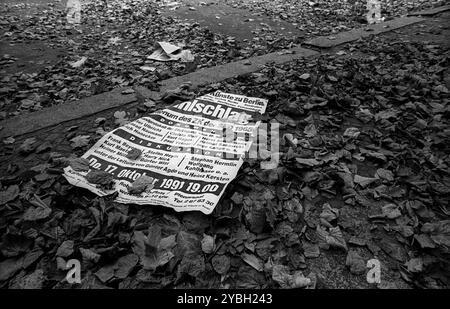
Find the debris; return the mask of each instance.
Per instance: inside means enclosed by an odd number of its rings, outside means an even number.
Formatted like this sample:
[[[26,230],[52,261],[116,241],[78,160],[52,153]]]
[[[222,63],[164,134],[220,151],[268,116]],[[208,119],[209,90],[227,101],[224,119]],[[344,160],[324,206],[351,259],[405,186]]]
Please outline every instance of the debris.
[[[316,230],[318,238],[322,241],[322,244],[323,248],[327,249],[330,247],[343,248],[341,249],[347,250],[347,246],[345,240],[341,231],[339,227],[332,227],[327,230],[322,228],[318,225]]]
[[[61,244],[56,253],[56,257],[57,256],[65,258],[69,257],[74,251],[74,242],[71,240],[66,240]]]
[[[23,216],[23,220],[28,221],[36,221],[40,220],[45,219],[51,215],[52,209],[47,206],[41,207],[36,207],[30,206],[26,211]]]
[[[176,61],[180,60],[183,62],[190,62],[194,61],[194,57],[191,51],[187,50],[181,50],[181,47],[167,42],[157,42],[157,48],[151,55],[146,58],[150,60],[163,61]]]
[[[301,271],[295,271],[292,275],[287,266],[279,265],[274,265],[272,273],[272,279],[279,284],[281,288],[302,288],[306,287],[311,284],[311,279],[304,277]]]
[[[115,123],[121,126],[126,125],[129,121],[129,119],[127,117],[127,113],[124,111],[116,111],[114,114],[115,119]],[[125,92],[123,91],[122,93],[124,94]]]
[[[112,188],[114,185],[114,180],[113,176],[109,173],[102,171],[96,170],[92,170],[87,174],[85,176],[86,180],[90,183],[98,185],[105,188]]]
[[[203,237],[201,244],[202,245],[202,249],[205,254],[210,254],[214,252],[214,242],[215,238],[206,234],[204,234]]]
[[[70,63],[70,66],[73,68],[78,68],[84,65],[88,58],[85,56],[83,56],[80,60]]]
[[[357,138],[360,134],[360,132],[358,128],[351,127],[346,129],[343,135],[345,137],[353,138]]]
[[[350,272],[356,275],[360,275],[365,273],[367,269],[366,268],[366,263],[364,259],[355,251],[352,250],[348,252],[346,260],[346,266],[350,268]]]
[[[25,155],[30,153],[34,151],[36,149],[37,145],[36,146],[37,139],[33,137],[34,138],[27,138],[22,144],[19,149],[19,153],[20,152]]]
[[[263,272],[264,267],[263,263],[255,256],[256,255],[244,253],[242,256],[242,258],[245,262],[251,266],[256,270],[261,272],[262,270]]]
[[[227,273],[230,267],[230,260],[227,256],[223,255],[215,255],[212,259],[212,265],[214,269],[218,274],[223,275]]]
[[[3,139],[3,143],[7,145],[13,144],[15,141],[16,140],[12,137],[8,137],[8,138]]]
[[[290,39],[285,31],[253,21],[246,24],[252,28],[252,41],[227,36],[191,21],[182,21],[165,13],[181,14],[188,10],[168,11],[186,5],[180,2],[165,8],[169,1],[92,1],[83,3],[82,27],[66,23],[58,6],[46,6],[30,13],[31,7],[20,7],[30,18],[15,17],[16,4],[4,3],[0,22],[7,26],[3,38],[12,54],[25,45],[39,54],[29,63],[9,54],[0,58],[3,74],[0,83],[0,120],[73,101],[117,88],[120,98],[136,100],[111,118],[113,111],[96,118],[79,119],[35,134],[15,137],[3,138],[0,207],[4,234],[1,239],[0,283],[8,288],[65,288],[66,263],[70,258],[82,259],[82,288],[270,288],[354,287],[365,279],[367,259],[376,258],[389,273],[377,288],[448,288],[448,200],[450,190],[448,150],[449,81],[441,18],[342,45],[341,51],[286,63],[271,63],[255,72],[209,85],[183,83],[151,101],[137,87],[158,91],[162,80],[234,61],[255,65],[253,58],[271,51],[280,56],[293,53],[287,49],[311,37],[323,35],[336,39],[339,32],[359,28],[365,21],[366,1],[298,1],[287,6],[284,0],[250,2],[227,0],[235,9],[253,9],[243,20],[252,21],[259,14],[294,25],[298,31]],[[229,165],[241,161],[213,155],[195,158],[194,140],[184,140],[194,132],[189,122],[189,133],[181,125],[172,133],[153,130],[159,118],[187,102],[195,101],[197,93],[224,94],[217,89],[241,95],[269,98],[266,113],[229,119],[229,127],[240,130],[239,119],[251,122],[277,120],[281,126],[275,141],[280,149],[265,148],[256,159],[242,156],[242,165],[216,167],[216,161]],[[155,195],[165,192],[163,201],[171,201],[172,196],[218,196],[219,203],[205,211],[177,213],[155,205]],[[193,62],[148,60],[149,41],[181,42],[175,54],[191,50]],[[411,9],[436,5],[438,1],[392,2],[381,0],[382,19],[407,14]],[[157,143],[184,146],[161,157],[161,149],[145,147],[150,141],[133,133],[158,134]],[[104,170],[106,187],[88,182],[86,173]],[[60,176],[65,166],[65,177],[76,176],[72,183],[102,194],[103,198],[74,187]],[[223,135],[211,140],[199,140],[198,148],[222,145]],[[243,147],[239,132],[233,137],[225,136],[227,147]],[[433,43],[410,39],[411,32],[434,35]],[[203,124],[217,121],[191,109],[186,117],[202,119]],[[101,136],[100,148],[76,158]],[[217,115],[227,114],[226,97],[221,97]],[[213,9],[221,4],[199,4],[196,15],[204,8]],[[88,60],[77,68],[70,66],[83,56]],[[204,189],[218,184],[221,195]],[[204,177],[193,180],[181,172]],[[226,16],[212,17],[225,23]],[[171,113],[168,121],[178,122]],[[130,195],[133,185],[140,188]]]
[[[11,201],[15,200],[18,196],[20,192],[20,189],[18,185],[11,185],[4,191],[0,191],[0,205],[3,205]]]
[[[88,135],[81,135],[77,136],[72,139],[71,140],[71,147],[74,149],[80,148],[84,147],[88,145],[90,140],[90,136]]]
[[[129,193],[132,194],[140,194],[144,192],[149,192],[153,189],[154,185],[154,178],[146,176],[147,175],[142,175],[134,181],[131,185],[129,189]]]
[[[142,151],[136,148],[132,148],[128,153],[126,157],[131,160],[135,160],[139,158],[141,156],[142,152]]]
[[[86,172],[89,171],[90,168],[89,163],[90,165],[89,160],[88,160],[84,158],[77,158],[69,160],[69,164],[71,168],[72,168],[76,171],[82,172]]]
[[[357,184],[364,188],[377,181],[379,179],[377,178],[364,177],[359,175],[354,175],[354,177],[353,181]]]

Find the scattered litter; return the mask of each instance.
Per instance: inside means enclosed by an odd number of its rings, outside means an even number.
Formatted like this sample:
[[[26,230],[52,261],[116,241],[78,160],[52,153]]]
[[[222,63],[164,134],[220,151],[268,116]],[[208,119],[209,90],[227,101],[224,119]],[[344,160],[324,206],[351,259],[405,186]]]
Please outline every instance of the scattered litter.
[[[86,62],[88,58],[85,56],[84,55],[81,59],[75,62],[70,63],[71,67],[76,68],[78,68],[85,64],[85,62]]]
[[[216,91],[191,101],[186,101],[126,124],[105,135],[87,152],[81,157],[90,161],[95,170],[90,170],[88,174],[75,170],[70,166],[66,167],[64,175],[71,184],[86,188],[101,196],[111,194],[111,189],[119,192],[116,201],[120,203],[149,204],[171,207],[178,211],[188,211],[197,210],[209,215],[218,202],[229,182],[233,180],[243,162],[242,158],[251,145],[253,139],[226,141],[223,128],[228,127],[231,132],[238,134],[253,134],[258,126],[260,122],[248,123],[253,115],[265,113],[267,100],[220,92]],[[194,123],[208,129],[208,135],[201,130],[191,131],[188,127]],[[116,121],[127,121],[125,110],[114,114]],[[133,149],[139,149],[141,153],[140,157],[132,156],[133,160],[127,158]],[[87,137],[80,137],[75,141],[77,145],[89,141]],[[177,126],[172,125],[166,120],[177,121]],[[219,149],[208,145],[222,145]]]
[[[149,56],[148,55],[147,59],[159,61],[176,61],[181,60],[181,62],[190,62],[194,61],[195,57],[193,56],[192,52],[188,50],[184,50],[180,47],[167,42],[157,42],[158,46],[156,50]]]

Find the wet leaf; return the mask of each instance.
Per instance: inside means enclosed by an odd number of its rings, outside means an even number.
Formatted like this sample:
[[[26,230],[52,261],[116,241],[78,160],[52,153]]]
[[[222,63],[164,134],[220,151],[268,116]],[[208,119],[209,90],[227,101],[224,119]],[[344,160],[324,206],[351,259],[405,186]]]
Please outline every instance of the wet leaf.
[[[79,250],[83,258],[83,261],[91,261],[95,263],[97,263],[101,257],[102,256],[98,254],[92,250],[91,249],[79,248]]]
[[[382,215],[387,218],[389,219],[393,219],[397,218],[401,216],[401,214],[400,210],[398,206],[394,204],[388,204],[382,207]]]
[[[320,240],[324,243],[325,243],[325,248],[330,247],[343,248],[341,249],[347,250],[347,246],[344,238],[342,233],[339,228],[340,227],[335,227],[329,228],[329,230],[328,231],[324,229],[319,226],[318,225],[316,231]]]
[[[89,160],[88,160],[84,158],[77,158],[75,159],[71,159],[69,162],[70,167],[71,167],[76,171],[85,172],[89,171]]]
[[[126,157],[131,160],[135,160],[139,158],[141,156],[142,152],[142,151],[136,148],[132,148],[127,154]]]
[[[32,244],[32,240],[21,235],[9,234],[4,234],[0,246],[1,253],[6,257],[13,257],[21,255],[29,250]]]
[[[225,255],[216,255],[212,258],[211,262],[214,269],[218,274],[223,275],[227,273],[229,271],[230,267],[230,258]]]
[[[50,207],[46,206],[37,206],[39,207],[30,206],[25,212],[23,216],[23,220],[28,221],[36,221],[40,220],[45,219],[51,215],[52,210]]]
[[[88,135],[81,135],[77,136],[72,139],[71,140],[71,147],[74,149],[81,148],[89,145],[90,136]]]
[[[242,256],[242,258],[245,262],[251,266],[256,270],[261,272],[264,268],[264,266],[261,260],[256,257],[255,255],[251,254],[244,253]]]
[[[365,177],[358,175],[354,175],[354,180],[353,178],[354,183],[358,184],[359,185],[363,188],[364,188],[377,181],[379,179],[375,178]]]
[[[60,245],[56,253],[56,256],[59,256],[65,258],[69,257],[74,251],[74,242],[71,240],[66,240]]]
[[[111,188],[114,184],[114,180],[113,176],[109,173],[103,171],[97,170],[91,170],[85,177],[87,181],[93,184],[96,184],[106,188]]]
[[[0,191],[0,205],[2,205],[14,200],[15,199],[18,197],[20,190],[19,186],[15,185],[11,185],[13,186],[9,186],[5,191]]]
[[[204,234],[201,243],[202,249],[205,254],[211,254],[214,250],[214,242],[215,238],[206,234]]]
[[[150,192],[153,188],[154,186],[153,181],[154,183],[154,178],[144,175],[142,175],[133,182],[129,188],[129,193],[132,194],[140,194],[144,192]]]
[[[303,276],[302,272],[297,271],[291,274],[287,266],[279,265],[274,265],[272,273],[272,279],[279,284],[281,288],[302,288],[308,286],[312,281],[308,278]]]
[[[365,273],[367,269],[366,268],[366,263],[364,259],[357,253],[359,252],[353,251],[352,250],[348,252],[346,259],[346,266],[349,267],[351,273],[355,274],[356,275],[360,275]]]
[[[27,138],[22,144],[19,149],[19,152],[26,155],[32,152],[36,149],[37,145],[36,146],[37,139],[35,138]]]
[[[423,262],[421,258],[414,258],[405,263],[409,272],[415,273],[419,273],[423,271]]]
[[[357,138],[360,134],[359,128],[351,127],[346,129],[343,135],[344,137],[353,138]]]

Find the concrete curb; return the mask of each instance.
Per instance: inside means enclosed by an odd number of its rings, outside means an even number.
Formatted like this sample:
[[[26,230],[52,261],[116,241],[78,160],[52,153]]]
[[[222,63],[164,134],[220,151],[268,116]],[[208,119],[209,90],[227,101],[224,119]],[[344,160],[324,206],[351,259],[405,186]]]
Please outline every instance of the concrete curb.
[[[100,94],[79,100],[49,107],[39,111],[27,114],[20,115],[0,122],[0,126],[4,127],[0,132],[0,140],[9,136],[18,136],[56,125],[65,122],[129,104],[137,100],[136,94],[121,94],[126,88],[120,88]],[[230,63],[210,68],[206,68],[189,74],[173,78],[163,81],[160,93],[151,91],[143,87],[136,87],[136,92],[146,98],[156,100],[161,94],[170,89],[174,89],[184,82],[192,81],[193,87],[197,87],[201,85],[217,82],[244,74],[254,72],[259,70],[265,65],[272,62],[279,64],[306,57],[317,55],[318,52],[298,47],[285,51],[276,52],[240,61]]]
[[[413,24],[424,21],[424,19],[416,17],[403,17],[392,20],[378,24],[368,25],[367,27],[348,31],[339,33],[334,36],[324,36],[315,38],[304,43],[307,45],[312,46],[318,48],[331,48],[343,44],[358,40],[358,39],[380,34],[391,31]]]
[[[216,83],[227,79],[254,72],[259,70],[269,63],[281,64],[298,59],[317,55],[319,53],[312,50],[299,47],[296,47],[291,49],[272,53],[247,59],[229,63],[209,68],[201,69],[195,72],[185,75],[169,79],[162,82],[161,92],[172,89],[185,82],[192,82],[193,86],[197,87],[202,85]]]
[[[63,122],[79,118],[96,113],[100,111],[122,106],[132,102],[136,100],[136,96],[133,94],[124,95],[120,93],[125,89],[118,88],[108,92],[106,92],[83,99],[49,107],[36,112],[20,115],[0,122],[0,126],[4,127],[0,132],[0,138],[2,139],[8,136],[17,136],[36,131],[48,127],[56,125]]]
[[[432,16],[445,11],[450,10],[450,5],[446,5],[439,7],[430,9],[414,12],[408,14],[408,16]]]

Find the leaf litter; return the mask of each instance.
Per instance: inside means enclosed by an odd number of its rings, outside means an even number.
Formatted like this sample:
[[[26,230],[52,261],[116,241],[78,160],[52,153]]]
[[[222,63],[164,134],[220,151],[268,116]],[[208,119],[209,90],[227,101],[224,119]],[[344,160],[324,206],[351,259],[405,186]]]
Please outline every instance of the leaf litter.
[[[273,93],[267,114],[283,121],[282,134],[290,134],[280,146],[281,157],[276,168],[262,172],[259,160],[247,159],[241,171],[212,215],[177,213],[156,207],[115,204],[108,197],[100,198],[68,184],[61,176],[62,168],[68,164],[84,171],[91,182],[109,188],[112,177],[89,168],[89,162],[78,158],[99,136],[80,126],[59,133],[63,138],[51,143],[56,149],[44,147],[39,158],[34,147],[45,143],[39,135],[33,140],[21,139],[6,145],[16,153],[18,159],[4,164],[0,190],[1,229],[5,232],[1,240],[0,285],[7,287],[65,287],[63,261],[76,255],[89,262],[84,286],[97,287],[247,287],[311,288],[315,286],[316,278],[325,278],[325,286],[337,287],[331,278],[326,280],[329,262],[342,272],[349,271],[354,278],[365,278],[365,262],[376,255],[396,285],[412,287],[448,287],[449,234],[448,201],[450,190],[448,146],[449,96],[445,82],[447,57],[438,47],[429,49],[423,43],[374,37],[348,45],[345,54],[325,55],[313,60],[302,60],[284,65],[268,65],[259,72],[214,85],[224,91],[256,96]],[[134,120],[139,114],[129,110],[90,124],[94,133],[99,126],[106,131],[119,126],[115,119]],[[187,94],[181,90],[167,95],[159,104]],[[49,276],[40,270],[38,263],[57,275]],[[139,188],[149,189],[150,180],[145,178]],[[371,56],[359,57],[351,54],[355,49]],[[195,90],[199,93],[210,92],[212,85]],[[137,152],[130,155],[130,160],[139,158]],[[90,66],[91,57],[84,65]]]

